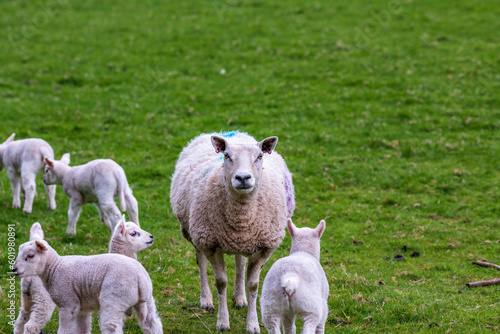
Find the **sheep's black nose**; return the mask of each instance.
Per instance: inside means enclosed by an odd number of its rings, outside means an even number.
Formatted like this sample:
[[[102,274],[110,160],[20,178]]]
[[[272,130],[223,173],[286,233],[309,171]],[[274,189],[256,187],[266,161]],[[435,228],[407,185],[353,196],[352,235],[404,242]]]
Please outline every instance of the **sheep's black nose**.
[[[12,270],[12,272],[17,272],[17,268],[15,266]]]
[[[154,239],[153,235],[150,234],[150,239]]]
[[[251,178],[251,175],[249,174],[237,174],[239,175],[235,175],[235,179],[243,183],[245,181]]]

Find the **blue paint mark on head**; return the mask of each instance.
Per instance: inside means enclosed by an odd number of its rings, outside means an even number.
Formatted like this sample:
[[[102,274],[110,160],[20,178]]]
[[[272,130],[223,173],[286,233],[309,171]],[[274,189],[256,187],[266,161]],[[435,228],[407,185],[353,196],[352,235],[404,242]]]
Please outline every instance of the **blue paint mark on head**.
[[[220,133],[221,136],[225,138],[229,138],[234,136],[238,136],[241,132],[238,130],[234,130],[236,131],[225,131]]]

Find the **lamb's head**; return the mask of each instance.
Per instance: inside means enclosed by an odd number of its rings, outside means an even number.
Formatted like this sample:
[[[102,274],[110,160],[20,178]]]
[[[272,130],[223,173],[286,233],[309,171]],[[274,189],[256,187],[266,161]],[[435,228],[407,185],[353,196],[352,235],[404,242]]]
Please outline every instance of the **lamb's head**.
[[[44,158],[45,164],[43,179],[43,182],[48,185],[57,184],[62,184],[62,179],[66,171],[69,167],[70,159],[70,153],[65,153],[59,161],[51,159],[47,157]]]
[[[16,277],[22,278],[32,276],[40,275],[44,270],[46,263],[46,254],[49,247],[48,243],[44,240],[44,234],[40,224],[36,221],[31,228],[30,233],[30,241],[20,245],[18,256],[13,266],[13,270],[12,270]]]
[[[258,187],[262,174],[264,154],[267,153],[271,155],[279,139],[275,136],[267,138],[256,144],[250,144],[238,143],[230,144],[225,138],[214,135],[211,138],[212,144],[215,149],[216,153],[224,153],[224,158],[223,169],[224,181],[231,190],[238,194],[248,194]]]
[[[8,144],[14,141],[15,133],[13,133],[6,141],[1,144],[0,145],[0,170],[2,170],[4,166],[3,165],[3,153]]]
[[[325,221],[321,220],[319,224],[315,229],[307,228],[308,227],[301,228],[297,228],[293,223],[291,219],[288,219],[287,228],[292,238],[292,245],[290,253],[299,252],[306,252],[312,255],[319,260],[320,256],[320,239],[325,229]]]
[[[153,235],[137,226],[134,222],[125,222],[125,216],[123,215],[121,220],[115,227],[110,243],[110,252],[118,252],[122,254],[130,256],[151,246],[154,240]]]

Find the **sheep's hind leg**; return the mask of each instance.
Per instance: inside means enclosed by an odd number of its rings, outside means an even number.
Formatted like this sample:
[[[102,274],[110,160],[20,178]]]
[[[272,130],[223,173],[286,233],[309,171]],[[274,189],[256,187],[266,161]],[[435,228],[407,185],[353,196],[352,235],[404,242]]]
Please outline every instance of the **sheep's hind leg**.
[[[280,327],[281,320],[280,316],[276,315],[272,314],[274,315],[270,315],[264,316],[263,321],[267,330],[269,334],[281,334]]]
[[[235,255],[235,286],[233,294],[233,299],[237,308],[242,308],[247,305],[247,302],[245,290],[245,270],[246,258],[241,255]]]
[[[45,190],[47,195],[48,205],[48,210],[55,210],[57,206],[56,203],[55,199],[56,195],[56,185],[45,185]]]
[[[247,289],[248,301],[247,324],[246,328],[248,333],[254,333],[252,334],[260,333],[260,331],[257,313],[257,298],[259,282],[260,273],[264,265],[272,254],[275,249],[263,249],[249,257],[247,271]]]
[[[13,198],[12,207],[15,208],[20,208],[21,206],[20,194],[21,188],[21,179],[19,173],[13,168],[8,168],[7,172],[9,177],[13,194]]]
[[[23,210],[24,213],[29,214],[32,212],[32,207],[34,199],[36,192],[36,173],[34,173],[30,170],[24,170],[21,172],[22,186],[25,191],[25,200]]]
[[[110,307],[101,307],[99,314],[99,326],[102,334],[123,334],[123,312],[119,312]]]
[[[76,224],[78,220],[83,204],[80,198],[71,197],[70,200],[70,207],[68,213],[68,225],[66,233],[70,235],[75,235],[76,233]]]
[[[99,200],[99,204],[98,206],[102,212],[101,216],[104,220],[103,221],[106,226],[107,226],[111,233],[112,234],[114,230],[115,227],[120,220],[122,216],[120,211],[112,199],[109,201],[103,201]]]
[[[283,324],[284,334],[296,334],[295,317],[285,316],[283,319]]]
[[[221,249],[217,249],[215,253],[210,255],[206,255],[212,266],[214,273],[215,278],[215,282],[218,292],[218,303],[217,328],[218,331],[230,331],[229,314],[227,306],[227,277],[224,260],[224,255]]]
[[[124,197],[125,199],[127,212],[130,220],[140,227],[138,215],[139,213],[138,205],[137,201],[133,195],[131,189],[129,188],[125,190],[124,191]]]
[[[208,265],[207,259],[203,252],[196,250],[196,254],[197,262],[199,269],[201,290],[200,295],[200,300],[201,308],[210,311],[214,311],[213,299],[211,291],[208,283],[207,268],[207,263]]]

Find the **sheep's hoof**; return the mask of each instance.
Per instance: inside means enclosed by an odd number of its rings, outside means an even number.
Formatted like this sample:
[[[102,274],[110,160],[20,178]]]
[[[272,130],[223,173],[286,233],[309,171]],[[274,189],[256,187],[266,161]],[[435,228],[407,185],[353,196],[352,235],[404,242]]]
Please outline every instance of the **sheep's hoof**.
[[[254,334],[260,334],[260,330],[259,328],[255,328],[251,331],[247,330],[247,333]]]
[[[211,312],[214,312],[214,306],[210,304],[206,303],[207,304],[202,304],[201,307],[203,310],[213,313]]]
[[[218,332],[224,332],[228,331],[228,332],[230,331],[230,327],[226,327],[222,325],[220,326],[218,326],[217,329]]]
[[[240,304],[236,303],[235,307],[237,308],[235,309],[242,309],[247,305],[243,304]]]
[[[31,209],[27,210],[29,209],[23,209],[23,212],[26,214],[31,214],[32,212],[32,210]]]

